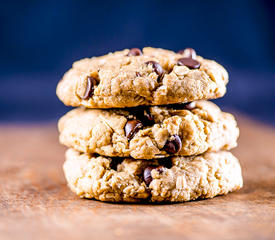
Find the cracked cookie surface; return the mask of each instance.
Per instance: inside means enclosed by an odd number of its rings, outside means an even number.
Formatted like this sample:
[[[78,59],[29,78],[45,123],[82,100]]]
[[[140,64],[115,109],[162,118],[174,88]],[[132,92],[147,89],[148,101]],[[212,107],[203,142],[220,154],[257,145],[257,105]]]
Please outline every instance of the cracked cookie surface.
[[[226,91],[226,85],[228,81],[228,74],[224,68],[214,61],[205,59],[187,51],[183,51],[179,53],[163,49],[147,47],[142,50],[125,50],[107,54],[103,56],[83,59],[74,63],[72,67],[64,76],[57,86],[57,94],[60,100],[67,105],[74,106],[83,106],[89,108],[114,108],[131,107],[145,105],[159,105],[177,103],[182,103],[204,99],[211,99],[222,97]]]
[[[165,106],[142,107],[138,108],[98,110],[99,109],[75,109],[69,112],[60,119],[58,125],[60,135],[59,139],[62,144],[75,149],[81,152],[92,153],[113,157],[132,157],[136,159],[148,159],[159,158],[174,155],[179,155],[183,156],[196,155],[208,151],[228,150],[236,147],[239,134],[239,130],[233,115],[221,111],[214,103],[207,101],[198,101],[187,104],[181,104]]]
[[[70,148],[66,153],[66,160],[63,167],[66,179],[71,190],[81,197],[88,198],[92,198],[103,201],[116,202],[138,202],[142,201],[161,202],[181,202],[193,200],[200,198],[210,198],[240,189],[243,184],[241,168],[237,159],[229,152],[224,151],[207,153],[201,155],[188,157],[173,157],[169,158],[169,165],[167,161],[159,160],[146,161],[127,158],[109,158],[80,153]]]

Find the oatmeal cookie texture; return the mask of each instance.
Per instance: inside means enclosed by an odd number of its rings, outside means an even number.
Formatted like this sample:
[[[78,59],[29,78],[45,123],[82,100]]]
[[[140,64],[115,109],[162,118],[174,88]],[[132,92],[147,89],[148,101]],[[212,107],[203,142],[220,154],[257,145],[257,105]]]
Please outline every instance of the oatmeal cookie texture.
[[[64,115],[58,122],[59,138],[61,143],[69,147],[63,167],[66,179],[71,190],[81,197],[111,202],[181,202],[204,198],[210,198],[240,189],[243,184],[240,162],[228,151],[237,146],[239,131],[234,116],[229,113],[222,112],[218,106],[206,100],[222,97],[225,93],[229,75],[224,68],[216,62],[197,55],[194,49],[189,48],[176,52],[158,48],[146,47],[142,49],[135,48],[114,52],[103,56],[83,59],[74,63],[72,67],[58,84],[56,92],[61,101],[66,105],[78,107]]]
[[[212,102],[204,101],[198,101],[187,104],[135,108],[123,110],[119,109],[100,110],[96,109],[74,109],[68,113],[59,120],[58,126],[60,133],[60,142],[65,145],[81,152],[94,153],[112,157],[132,157],[138,159],[150,159],[174,155],[196,155],[208,151],[228,150],[236,147],[239,134],[239,130],[234,118],[231,114],[223,112]]]
[[[57,86],[57,94],[61,101],[67,105],[74,106],[84,106],[88,108],[106,108],[131,107],[145,105],[158,105],[189,102],[194,100],[211,99],[221,97],[225,94],[228,80],[228,75],[225,69],[220,65],[214,61],[205,59],[196,55],[194,50],[186,49],[177,53],[167,50],[156,48],[147,47],[142,50],[137,49],[125,50],[107,54],[103,56],[83,59],[74,63],[72,67],[64,76]]]
[[[125,158],[120,159],[116,158],[108,158],[101,156],[95,156],[87,154],[82,154],[70,148],[66,153],[66,160],[63,167],[68,184],[72,191],[81,197],[98,199],[102,201],[119,202],[138,202],[142,201],[163,202],[181,202],[193,200],[200,198],[210,198],[240,189],[243,185],[241,170],[238,160],[230,153],[225,151],[206,153],[201,155],[189,157],[171,157],[168,161],[156,160],[148,161]]]

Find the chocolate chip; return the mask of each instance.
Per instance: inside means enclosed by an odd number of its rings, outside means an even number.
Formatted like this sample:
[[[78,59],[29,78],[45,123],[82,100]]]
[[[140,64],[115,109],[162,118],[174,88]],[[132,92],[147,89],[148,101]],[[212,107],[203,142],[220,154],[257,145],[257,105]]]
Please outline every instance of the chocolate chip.
[[[145,109],[144,112],[144,118],[145,116],[144,122],[145,122],[147,126],[153,125],[154,123],[154,117],[153,117],[148,109]]]
[[[139,107],[135,109],[134,108],[133,115],[136,115],[137,119],[140,119],[142,122],[144,126],[150,126],[154,124],[154,118],[151,114],[149,108],[145,107]]]
[[[196,107],[196,103],[194,100],[193,102],[189,102],[182,104],[184,109],[191,110],[192,110]]]
[[[196,58],[196,51],[194,49],[190,48],[188,48],[178,51],[178,53],[183,55],[187,58],[197,59]]]
[[[148,167],[144,169],[143,176],[144,181],[147,186],[149,186],[152,180],[151,172],[154,168],[155,167],[149,166]]]
[[[143,126],[142,122],[138,120],[134,119],[135,120],[130,120],[126,123],[125,128],[126,137],[129,139],[127,140],[129,140],[134,137],[134,136]]]
[[[86,100],[91,97],[94,91],[94,87],[97,83],[97,80],[94,78],[90,76],[88,78],[87,76],[87,80],[86,89],[84,94],[82,98],[82,99]]]
[[[180,137],[177,135],[173,135],[171,140],[167,140],[167,141],[164,146],[163,151],[164,149],[167,153],[174,154],[178,153],[181,149],[182,147],[182,143]]]
[[[143,174],[143,178],[146,185],[149,186],[153,179],[151,173],[152,170],[155,169],[160,173],[162,173],[164,171],[164,167],[162,166],[157,166],[159,167],[153,166],[149,166],[145,168]]]
[[[142,55],[142,51],[138,48],[133,48],[131,49],[130,49],[128,54],[126,55],[129,56],[138,56]]]
[[[150,65],[151,64],[153,69],[158,76],[162,76],[164,72],[160,64],[154,61],[149,61],[144,64]]]
[[[200,63],[197,61],[191,58],[180,58],[179,60],[178,58],[177,64],[181,66],[185,66],[191,69],[198,69],[200,67]]]

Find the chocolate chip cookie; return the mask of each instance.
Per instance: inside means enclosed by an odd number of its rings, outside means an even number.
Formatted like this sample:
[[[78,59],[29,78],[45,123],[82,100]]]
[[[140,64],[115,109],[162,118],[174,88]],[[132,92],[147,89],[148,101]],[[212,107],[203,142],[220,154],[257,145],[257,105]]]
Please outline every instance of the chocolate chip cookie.
[[[64,76],[57,86],[57,94],[61,101],[67,105],[74,106],[83,106],[89,108],[116,108],[131,107],[145,105],[158,105],[178,103],[184,103],[196,100],[207,99],[211,99],[222,97],[226,91],[226,85],[228,81],[228,75],[225,69],[220,65],[214,61],[205,59],[197,55],[193,49],[185,49],[177,53],[168,50],[156,48],[146,47],[141,50],[136,48],[110,53],[103,56],[83,59],[74,63],[72,67]]]
[[[97,199],[102,201],[117,202],[139,202],[143,201],[160,202],[181,202],[193,200],[200,198],[210,198],[240,189],[243,183],[241,169],[238,160],[229,152],[224,151],[207,153],[201,155],[188,157],[172,157],[165,161],[163,159],[147,161],[128,158],[108,158],[101,156],[82,154],[70,148],[66,153],[66,160],[63,167],[68,184],[72,191],[76,193],[80,197]]]
[[[175,155],[187,156],[200,154],[209,151],[228,150],[236,147],[239,134],[239,130],[234,118],[231,114],[222,112],[214,103],[207,101],[198,101],[185,104],[170,105],[164,106],[142,107],[122,109],[110,109],[106,110],[77,108],[69,112],[59,120],[58,126],[60,133],[60,142],[65,145],[81,152],[90,153],[95,153],[106,156],[115,157],[131,157],[137,159],[149,159],[158,158]]]

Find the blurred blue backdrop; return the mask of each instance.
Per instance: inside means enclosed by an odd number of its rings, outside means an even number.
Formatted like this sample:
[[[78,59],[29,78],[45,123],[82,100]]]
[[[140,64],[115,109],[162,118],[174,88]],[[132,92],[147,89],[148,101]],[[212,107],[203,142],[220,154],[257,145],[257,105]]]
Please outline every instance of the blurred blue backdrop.
[[[249,0],[223,1],[219,0],[205,1],[176,1],[161,0],[150,1],[146,0],[132,1],[83,1],[57,0],[38,1],[32,0],[22,1],[0,1],[0,122],[15,122],[55,120],[68,110],[55,96],[55,87],[64,72],[70,68],[72,62],[81,58],[104,54],[110,51],[133,47],[153,46],[177,50],[187,47],[193,47],[202,56],[216,60],[227,68],[230,74],[230,81],[227,95],[216,102],[227,108],[247,113],[255,118],[275,125],[275,1]]]

